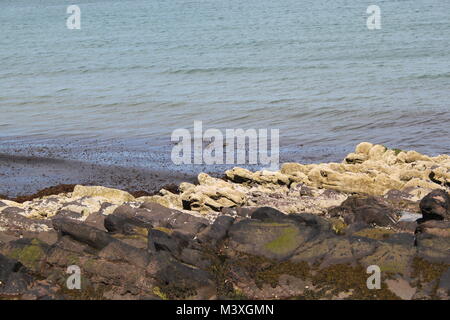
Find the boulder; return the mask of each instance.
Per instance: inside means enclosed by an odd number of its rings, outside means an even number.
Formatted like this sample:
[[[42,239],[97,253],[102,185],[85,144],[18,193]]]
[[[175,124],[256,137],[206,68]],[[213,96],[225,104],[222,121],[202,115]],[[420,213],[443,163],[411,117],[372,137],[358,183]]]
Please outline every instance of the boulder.
[[[117,241],[107,233],[91,226],[69,219],[65,218],[61,218],[59,219],[53,219],[53,225],[54,229],[60,233],[60,235],[68,235],[75,240],[86,244],[95,249],[100,250],[102,249],[112,242]]]
[[[0,296],[7,297],[18,297],[27,291],[27,287],[32,283],[33,278],[29,275],[27,273],[26,269],[21,263],[16,260],[8,258],[1,254],[0,255]]]
[[[440,189],[436,189],[438,190],[434,190],[424,197],[420,202],[420,207],[423,217],[420,222],[431,220],[450,220],[450,197],[448,193]]]
[[[88,186],[76,185],[72,194],[72,198],[95,197],[99,197],[104,199],[114,204],[120,205],[126,202],[134,201],[136,199],[132,195],[127,192],[115,189],[108,188],[100,186]]]
[[[197,235],[197,238],[200,243],[214,247],[219,243],[225,239],[227,235],[229,230],[235,219],[229,216],[219,216],[214,222],[214,223],[208,226]]]
[[[342,217],[347,225],[358,223],[363,223],[369,225],[375,225],[383,227],[391,226],[395,226],[400,217],[400,216],[397,212],[381,199],[372,196],[366,197],[352,196],[347,199],[339,206],[330,210],[329,211],[330,215],[335,217],[338,216]]]
[[[320,226],[316,221],[312,221],[310,216],[306,215],[291,215],[287,216],[271,208],[263,208],[254,212],[251,219],[245,219],[232,225],[229,231],[229,247],[233,250],[256,256],[263,256],[270,259],[281,260],[289,258],[298,248],[314,236],[320,231]]]

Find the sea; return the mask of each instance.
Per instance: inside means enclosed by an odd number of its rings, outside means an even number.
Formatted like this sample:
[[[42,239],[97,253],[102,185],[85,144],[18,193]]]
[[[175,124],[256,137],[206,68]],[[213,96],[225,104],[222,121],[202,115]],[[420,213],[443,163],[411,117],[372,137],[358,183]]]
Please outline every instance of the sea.
[[[172,133],[177,129],[193,130],[194,121],[202,121],[204,129],[278,129],[280,161],[314,162],[341,161],[359,142],[366,141],[404,150],[414,150],[431,155],[450,154],[450,1],[446,0],[332,0],[70,0],[0,0],[0,153],[70,159],[127,166],[162,167],[172,170],[185,170],[187,166],[177,166],[171,162]],[[373,15],[366,9],[377,5],[379,28],[369,28],[367,23]],[[74,4],[79,10],[80,29],[69,29],[74,12],[67,9]],[[194,165],[190,170],[205,169]]]

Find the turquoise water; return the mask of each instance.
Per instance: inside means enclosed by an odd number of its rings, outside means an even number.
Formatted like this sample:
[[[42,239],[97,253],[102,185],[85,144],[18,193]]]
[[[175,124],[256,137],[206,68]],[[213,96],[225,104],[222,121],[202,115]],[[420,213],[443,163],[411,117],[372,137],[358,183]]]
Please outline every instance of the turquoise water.
[[[335,152],[347,152],[362,140],[400,148],[409,148],[432,154],[449,153],[450,49],[450,0],[361,1],[347,0],[322,1],[282,0],[222,0],[120,1],[0,0],[0,140],[4,148],[64,142],[69,145],[106,145],[123,151],[166,145],[175,128],[192,128],[194,120],[202,120],[206,128],[280,128],[281,152],[326,158]],[[380,5],[382,29],[371,31],[366,28],[366,8],[372,4]],[[75,3],[81,8],[81,30],[67,30],[66,25],[66,7]]]

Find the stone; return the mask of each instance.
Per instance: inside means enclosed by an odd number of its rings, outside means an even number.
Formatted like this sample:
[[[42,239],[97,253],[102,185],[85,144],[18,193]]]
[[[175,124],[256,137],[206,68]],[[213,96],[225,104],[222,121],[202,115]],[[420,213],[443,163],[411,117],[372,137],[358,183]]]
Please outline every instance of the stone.
[[[420,207],[423,217],[421,221],[434,220],[450,220],[450,197],[448,193],[440,189],[436,189],[438,190],[434,190],[424,197],[420,202]]]
[[[339,206],[330,210],[329,211],[330,215],[335,217],[339,216],[343,218],[346,224],[349,225],[356,223],[364,223],[368,225],[375,225],[383,227],[394,226],[400,217],[393,209],[380,199],[375,197],[365,197],[351,196]]]
[[[22,239],[14,240],[9,242],[0,248],[0,252],[10,258],[14,259],[18,261],[28,269],[38,273],[41,269],[45,260],[46,253],[48,252],[50,246],[43,242],[37,239],[23,238]]]
[[[103,249],[105,247],[112,242],[117,241],[105,232],[90,226],[65,218],[61,218],[59,219],[53,219],[53,225],[54,229],[58,231],[62,235],[68,235],[74,239],[80,242],[87,244],[92,247],[99,250]]]
[[[31,276],[27,274],[26,269],[21,263],[16,260],[8,258],[1,254],[0,255],[0,296],[7,297],[17,297],[21,295],[27,291],[27,288],[33,280]]]
[[[232,225],[229,231],[229,247],[236,251],[243,252],[248,254],[266,257],[270,259],[283,260],[288,258],[303,244],[318,233],[320,226],[317,222],[312,220],[308,215],[287,215],[265,208],[258,213],[254,212],[251,219],[245,219]]]
[[[136,199],[132,195],[127,192],[115,189],[108,188],[100,186],[86,186],[76,185],[72,194],[72,198],[95,197],[99,197],[104,199],[114,204],[120,205],[126,202],[134,201]]]
[[[389,290],[399,297],[404,300],[411,300],[415,294],[417,290],[416,288],[412,287],[410,283],[407,281],[401,278],[396,278],[398,279],[387,279],[385,282]]]
[[[123,205],[117,208],[112,215],[108,215],[105,219],[105,228],[110,232],[117,232],[127,234],[133,233],[134,226],[145,228],[151,228],[160,227],[174,229],[187,235],[193,237],[201,230],[205,228],[209,224],[208,220],[175,210],[164,207],[156,203],[148,202],[143,204],[142,204],[140,208],[134,208],[127,205]]]
[[[229,216],[219,216],[214,222],[214,223],[208,226],[202,231],[197,235],[198,241],[206,245],[210,245],[214,247],[226,238],[228,231],[233,223],[235,219]]]

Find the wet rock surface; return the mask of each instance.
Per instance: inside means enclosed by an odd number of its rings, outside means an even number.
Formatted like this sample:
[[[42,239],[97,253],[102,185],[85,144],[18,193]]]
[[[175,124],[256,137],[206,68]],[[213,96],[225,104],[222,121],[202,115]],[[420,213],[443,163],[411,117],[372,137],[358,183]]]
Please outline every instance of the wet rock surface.
[[[381,146],[363,143],[340,164],[305,165],[290,163],[277,172],[253,172],[240,168],[227,171],[224,180],[204,174],[199,175],[197,184],[183,183],[177,188],[162,189],[157,195],[136,197],[126,192],[102,187],[75,186],[67,192],[19,202],[4,199],[0,201],[0,298],[11,299],[337,299],[449,299],[450,237],[448,170],[450,162],[448,156],[429,157],[412,152],[387,150]],[[381,288],[372,290],[367,287],[368,266],[378,266],[381,272]],[[81,289],[69,289],[67,283],[69,266],[77,266],[81,272]]]

